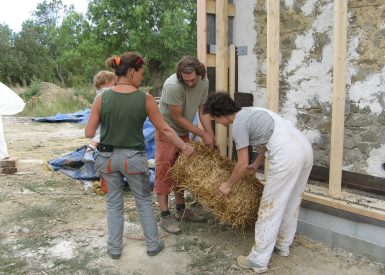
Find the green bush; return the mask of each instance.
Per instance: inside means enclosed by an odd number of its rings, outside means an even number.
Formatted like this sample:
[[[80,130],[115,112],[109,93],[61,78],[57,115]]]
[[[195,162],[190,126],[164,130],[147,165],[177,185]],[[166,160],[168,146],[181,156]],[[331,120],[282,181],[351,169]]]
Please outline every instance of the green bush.
[[[88,84],[89,85],[85,85],[74,87],[75,95],[81,98],[83,98],[89,103],[93,103],[94,99],[96,95],[96,92],[92,85]]]
[[[33,97],[38,96],[40,92],[40,87],[41,83],[38,79],[34,78],[32,82],[27,91],[20,95],[26,101],[32,100],[30,99]]]

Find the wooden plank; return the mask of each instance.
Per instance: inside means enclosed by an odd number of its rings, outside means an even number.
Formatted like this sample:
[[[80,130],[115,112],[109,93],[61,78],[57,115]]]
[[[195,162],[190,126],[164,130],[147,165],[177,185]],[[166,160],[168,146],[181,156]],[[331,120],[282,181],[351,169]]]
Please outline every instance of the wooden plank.
[[[349,212],[372,218],[383,221],[385,221],[385,211],[381,209],[377,209],[366,206],[359,205],[339,199],[333,198],[307,192],[304,192],[303,197],[304,200],[323,205],[335,208]]]
[[[236,75],[235,77],[236,71],[235,72],[236,66],[236,50],[235,45],[230,45],[229,48],[229,94],[232,99],[234,99],[235,89],[236,89],[235,85],[236,85],[235,81]],[[233,152],[233,140],[232,129],[232,125],[229,126],[229,132],[228,157],[231,161],[232,160]]]
[[[207,26],[206,17],[207,19],[206,12],[206,0],[197,0],[197,57],[200,61],[201,62],[207,66]]]
[[[215,0],[216,8],[216,84],[216,90],[228,92],[228,17],[227,12],[228,4],[228,0]],[[220,150],[220,154],[225,157],[227,156],[227,128],[217,123],[216,126],[216,140]]]
[[[197,57],[200,61],[202,63],[207,67],[207,25],[206,4],[206,0],[197,0]],[[198,127],[202,129],[203,129],[203,127],[200,121],[198,123]]]
[[[208,14],[216,14],[216,1],[214,0],[207,0],[206,5],[206,9]],[[230,3],[227,3],[228,9],[227,7],[227,12],[228,16],[234,17],[235,15],[235,5]]]
[[[330,160],[329,190],[329,194],[332,196],[338,195],[341,191],[342,168],[343,160],[343,149],[344,127],[345,93],[346,95],[346,58],[347,36],[347,0],[334,0],[334,32],[333,75],[333,85],[332,108],[331,147]]]
[[[279,59],[280,55],[279,48],[280,39],[279,35],[280,13],[280,1],[274,0],[268,0],[267,7],[268,11],[267,12],[267,81],[268,103],[268,108],[274,112],[278,112],[279,98]]]
[[[278,112],[279,100],[279,61],[280,53],[279,44],[280,39],[279,35],[280,13],[280,1],[272,0],[268,0],[267,3],[267,94],[267,105],[269,109],[275,112]],[[265,162],[265,176],[268,176],[269,167],[267,159]]]

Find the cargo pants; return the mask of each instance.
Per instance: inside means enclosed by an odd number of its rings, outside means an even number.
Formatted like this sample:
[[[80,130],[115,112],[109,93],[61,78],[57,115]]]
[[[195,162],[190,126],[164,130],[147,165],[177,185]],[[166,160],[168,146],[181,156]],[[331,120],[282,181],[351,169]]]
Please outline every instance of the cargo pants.
[[[112,152],[99,152],[95,164],[95,170],[100,173],[102,182],[102,188],[105,193],[107,216],[108,231],[107,250],[109,254],[121,254],[123,249],[123,240],[124,218],[123,212],[124,208],[124,178],[126,178],[137,207],[138,214],[142,225],[147,248],[147,251],[152,251],[157,249],[160,244],[160,237],[153,208],[147,160],[144,152],[121,148],[114,148]]]

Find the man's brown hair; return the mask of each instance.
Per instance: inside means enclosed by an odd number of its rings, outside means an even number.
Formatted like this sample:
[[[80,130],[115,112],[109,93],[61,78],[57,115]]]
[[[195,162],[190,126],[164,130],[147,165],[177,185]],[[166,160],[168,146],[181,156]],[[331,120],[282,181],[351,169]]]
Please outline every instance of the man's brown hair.
[[[187,74],[192,73],[195,71],[198,76],[201,76],[202,80],[206,78],[206,69],[203,63],[202,63],[196,58],[192,56],[183,56],[178,62],[176,68],[176,74],[179,81],[183,81],[182,74],[182,73],[186,73]]]

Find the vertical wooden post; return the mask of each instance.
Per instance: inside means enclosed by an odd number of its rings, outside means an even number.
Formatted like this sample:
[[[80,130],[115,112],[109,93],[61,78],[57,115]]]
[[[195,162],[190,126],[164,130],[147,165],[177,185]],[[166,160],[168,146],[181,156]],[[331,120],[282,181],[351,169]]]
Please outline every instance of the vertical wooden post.
[[[197,0],[197,59],[207,67],[207,15],[206,0]],[[198,123],[198,127],[202,129],[203,129],[203,127],[200,121]]]
[[[216,89],[228,92],[228,0],[216,0]],[[227,128],[219,124],[216,124],[216,140],[220,150],[221,155],[225,157],[227,154]]]
[[[275,112],[278,112],[279,100],[279,60],[280,54],[279,47],[280,41],[279,36],[280,14],[280,1],[274,0],[268,0],[267,7],[267,72],[267,77],[268,107],[269,109]]]
[[[234,99],[235,89],[235,84],[236,86],[235,80],[236,54],[236,50],[235,45],[230,45],[229,50],[229,94],[232,99]],[[233,153],[233,142],[232,129],[232,125],[230,125],[229,128],[229,140],[228,149],[229,147],[228,153],[228,157],[231,161]]]
[[[333,85],[332,108],[331,146],[330,161],[329,188],[329,195],[334,196],[338,195],[341,191],[342,170],[343,158],[344,121],[345,100],[346,88],[346,58],[347,36],[347,0],[334,0],[334,32],[333,37],[334,41],[333,66]]]
[[[279,47],[280,41],[280,35],[279,31],[280,23],[280,1],[276,0],[267,0],[267,84],[267,105],[269,109],[275,112],[278,112],[279,102],[279,63],[280,51]],[[268,172],[269,168],[268,166],[268,162],[266,159],[265,164],[265,176],[267,177]]]
[[[207,66],[207,20],[206,0],[197,0],[197,57],[200,61],[201,62]]]

